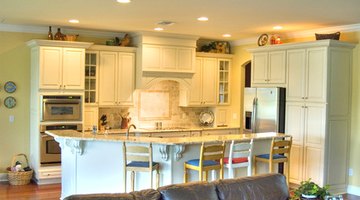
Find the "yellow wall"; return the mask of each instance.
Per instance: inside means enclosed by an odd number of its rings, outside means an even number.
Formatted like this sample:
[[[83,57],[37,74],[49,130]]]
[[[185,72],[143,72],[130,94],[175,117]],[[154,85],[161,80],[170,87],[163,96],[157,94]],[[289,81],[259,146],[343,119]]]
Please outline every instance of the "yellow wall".
[[[349,164],[349,168],[353,168],[353,176],[349,178],[349,184],[356,187],[360,187],[360,163],[358,157],[358,152],[360,152],[360,87],[360,46],[360,32],[353,32],[349,33],[341,33],[341,41],[345,41],[353,43],[358,44],[354,50],[353,57],[353,75],[352,98],[352,109],[351,132],[351,136],[349,154],[350,159]],[[251,59],[251,55],[245,50],[248,48],[254,47],[254,45],[243,45],[239,46],[233,47],[235,56],[234,61],[234,67],[239,69],[238,78],[233,78],[234,81],[239,81],[243,82],[244,72],[241,65]],[[295,42],[312,41],[316,38],[312,37],[306,38],[300,38],[287,40],[283,40],[283,42]],[[239,93],[241,94],[233,97],[233,102],[241,102],[242,98],[242,92]],[[237,109],[239,105],[231,105]]]

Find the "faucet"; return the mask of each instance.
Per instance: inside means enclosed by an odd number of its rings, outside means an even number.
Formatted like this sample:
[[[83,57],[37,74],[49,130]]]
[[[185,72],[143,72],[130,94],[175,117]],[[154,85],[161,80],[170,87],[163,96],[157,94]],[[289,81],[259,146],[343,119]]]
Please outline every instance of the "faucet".
[[[130,138],[129,137],[129,131],[131,127],[135,127],[133,128],[136,129],[136,126],[133,124],[132,124],[128,126],[126,134],[126,139]]]

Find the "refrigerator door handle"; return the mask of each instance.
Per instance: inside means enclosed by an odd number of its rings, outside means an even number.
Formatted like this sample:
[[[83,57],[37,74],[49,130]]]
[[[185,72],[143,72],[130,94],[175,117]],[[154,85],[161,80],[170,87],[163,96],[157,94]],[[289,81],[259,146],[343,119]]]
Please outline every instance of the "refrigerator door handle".
[[[253,100],[253,110],[252,114],[251,127],[252,133],[256,133],[256,127],[257,111],[257,107],[258,99],[256,96]]]

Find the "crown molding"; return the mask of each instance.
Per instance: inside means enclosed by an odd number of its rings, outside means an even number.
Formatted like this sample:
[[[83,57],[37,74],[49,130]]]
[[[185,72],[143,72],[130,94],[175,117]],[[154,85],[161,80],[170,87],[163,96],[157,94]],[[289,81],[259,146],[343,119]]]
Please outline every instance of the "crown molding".
[[[125,32],[121,32],[101,31],[94,30],[76,29],[64,27],[53,27],[53,32],[55,33],[56,32],[56,28],[61,28],[62,33],[67,34],[78,34],[82,36],[92,37],[105,38],[123,37],[124,34],[125,36]],[[43,34],[47,34],[48,30],[48,26],[36,26],[20,25],[16,25],[0,23],[0,31],[9,32],[19,32],[28,33]]]
[[[339,32],[337,31],[344,32],[349,32],[360,31],[360,24],[352,24],[350,25],[346,25],[329,27],[317,29],[312,29],[304,31],[293,32],[287,33],[283,33],[282,36],[283,36],[287,39],[302,38],[314,36],[315,33],[326,33]],[[232,46],[248,45],[251,44],[256,44],[258,38],[247,38],[239,40],[233,41],[231,43]]]

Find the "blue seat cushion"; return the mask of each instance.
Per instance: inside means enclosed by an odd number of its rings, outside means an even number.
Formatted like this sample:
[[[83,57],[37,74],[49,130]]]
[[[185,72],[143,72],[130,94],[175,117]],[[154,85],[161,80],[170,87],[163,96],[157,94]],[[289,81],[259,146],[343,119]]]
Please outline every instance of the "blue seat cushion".
[[[207,166],[218,165],[221,163],[211,160],[206,160],[204,161],[203,162],[203,166]],[[192,159],[194,160],[190,160],[185,163],[191,165],[195,166],[199,166],[199,164],[200,160],[198,159]]]
[[[149,166],[149,162],[141,161],[133,161],[129,163],[125,166],[130,167],[141,167],[148,168]],[[152,162],[153,167],[154,166],[158,164],[157,162]]]
[[[274,154],[273,156],[273,160],[274,159],[286,158],[286,156],[278,154]],[[261,158],[265,159],[269,159],[270,155],[268,154],[263,154],[255,156]]]

